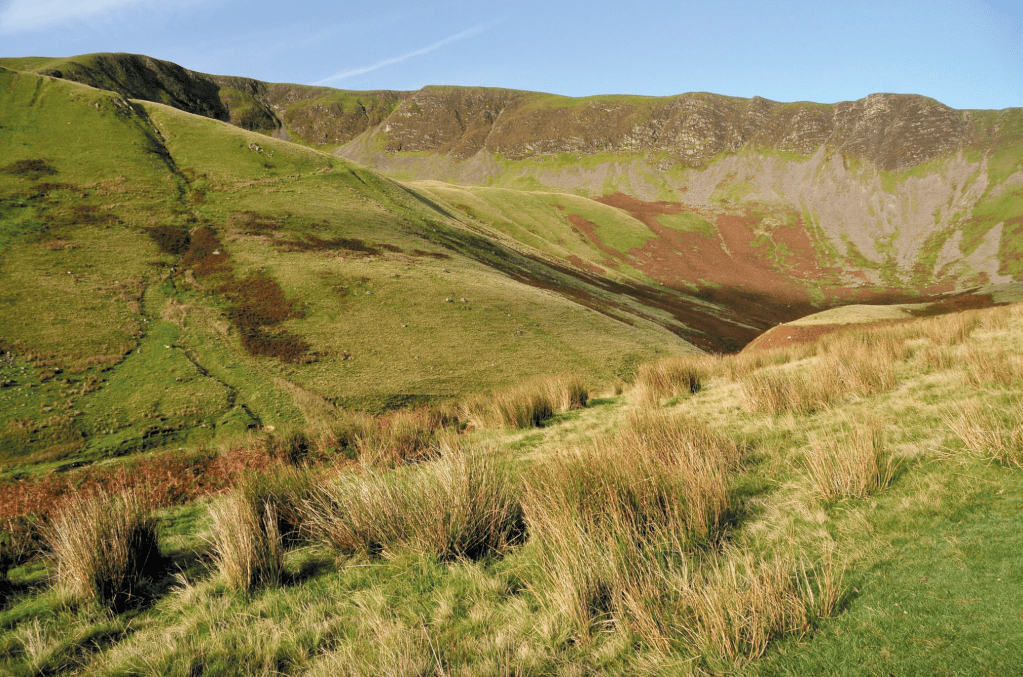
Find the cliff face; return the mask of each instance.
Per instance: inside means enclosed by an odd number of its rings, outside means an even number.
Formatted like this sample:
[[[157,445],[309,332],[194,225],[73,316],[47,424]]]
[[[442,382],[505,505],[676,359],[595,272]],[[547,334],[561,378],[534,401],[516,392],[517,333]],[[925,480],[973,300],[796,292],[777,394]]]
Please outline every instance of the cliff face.
[[[874,94],[857,101],[829,105],[734,98],[701,93],[664,98],[622,97],[567,98],[520,92],[427,88],[404,100],[387,120],[338,149],[337,154],[406,179],[433,179],[455,183],[569,192],[597,197],[618,193],[698,211],[711,220],[731,214],[746,219],[749,241],[770,237],[776,223],[798,220],[814,245],[802,255],[802,263],[829,267],[845,285],[904,290],[947,289],[1023,278],[1023,108],[1000,111],[959,111],[918,95]]]
[[[482,150],[513,160],[562,153],[578,154],[655,152],[690,165],[701,165],[721,153],[735,153],[747,146],[810,156],[822,145],[870,162],[883,169],[903,169],[937,157],[962,145],[968,136],[968,115],[921,96],[875,94],[859,101],[829,105],[804,103],[782,104],[760,98],[742,99],[699,93],[668,98],[596,97],[579,101],[534,94],[496,90],[427,88],[407,98],[379,129],[387,151],[432,151],[463,160]]]
[[[218,95],[219,86],[211,76],[190,71],[173,63],[135,54],[96,54],[64,60],[40,69],[41,74],[87,84],[100,89],[114,91],[126,97],[163,103],[191,113],[225,121],[230,119],[229,110]]]

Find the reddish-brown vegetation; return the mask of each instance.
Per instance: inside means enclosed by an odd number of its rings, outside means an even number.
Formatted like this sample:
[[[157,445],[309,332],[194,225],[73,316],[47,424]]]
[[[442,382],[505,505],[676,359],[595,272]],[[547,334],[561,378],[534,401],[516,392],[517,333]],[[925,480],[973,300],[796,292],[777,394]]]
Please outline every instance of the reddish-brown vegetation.
[[[191,237],[187,229],[181,226],[165,224],[147,228],[146,231],[162,252],[174,256],[182,256],[190,249]]]
[[[184,269],[192,269],[196,277],[202,278],[217,275],[230,275],[231,271],[229,256],[213,229],[207,225],[196,229],[191,233],[190,244],[179,265]]]
[[[311,234],[307,234],[302,238],[275,243],[276,248],[281,251],[337,251],[350,252],[368,255],[380,255],[380,249],[366,244],[362,240],[346,238],[323,239]]]
[[[43,159],[30,159],[17,161],[8,165],[1,170],[4,173],[26,178],[33,180],[37,180],[45,176],[51,176],[57,174],[57,170],[52,167]]]
[[[216,289],[232,303],[227,315],[238,330],[243,348],[252,355],[274,357],[287,362],[300,362],[307,354],[310,346],[298,337],[276,326],[289,319],[304,317],[297,301],[287,299],[278,283],[264,271],[258,271],[238,280],[232,272],[230,256],[212,228],[203,225],[192,232],[188,249],[180,263],[183,269],[192,269],[197,278],[212,279],[220,283]]]
[[[440,260],[450,259],[450,256],[448,254],[441,252],[432,252],[426,251],[419,249],[413,249],[412,254],[415,256],[426,257],[435,259]]]
[[[249,211],[235,212],[229,216],[228,223],[230,227],[239,229],[251,234],[260,234],[265,232],[278,230],[282,223],[283,219],[271,217],[260,213]]]
[[[228,316],[232,323],[238,328],[243,346],[250,354],[274,357],[287,362],[298,362],[308,352],[309,344],[289,332],[280,329],[274,330],[269,329],[289,319],[302,317],[303,313],[295,301],[287,299],[279,285],[265,272],[259,271],[242,280],[233,280],[219,289],[232,303]]]
[[[218,453],[200,451],[184,455],[170,453],[142,458],[113,467],[93,466],[49,474],[37,479],[25,479],[0,483],[0,520],[8,520],[29,514],[46,516],[70,496],[100,492],[115,493],[130,490],[138,492],[154,507],[182,504],[199,497],[219,493],[231,487],[248,471],[264,471],[281,463],[260,451],[239,446],[226,449]]]

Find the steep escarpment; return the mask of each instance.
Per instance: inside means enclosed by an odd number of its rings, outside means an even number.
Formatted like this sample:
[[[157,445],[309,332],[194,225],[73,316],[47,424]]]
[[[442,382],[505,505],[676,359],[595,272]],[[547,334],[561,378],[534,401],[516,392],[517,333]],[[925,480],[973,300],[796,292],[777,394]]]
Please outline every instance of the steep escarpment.
[[[598,198],[619,193],[700,215],[711,223],[743,221],[748,241],[770,242],[780,225],[795,223],[812,243],[797,263],[787,254],[771,265],[779,271],[803,270],[808,283],[918,292],[944,290],[1019,279],[1023,273],[1023,108],[998,111],[958,111],[921,96],[876,94],[857,101],[829,105],[732,98],[708,94],[687,94],[670,98],[600,97],[581,99],[499,91],[469,92],[427,88],[402,103],[388,121],[342,147],[337,154],[406,179],[428,178],[454,183],[573,193]]]
[[[747,146],[808,156],[823,146],[870,162],[885,170],[908,168],[961,147],[969,138],[969,116],[925,97],[877,93],[859,101],[828,105],[806,103],[784,104],[760,98],[745,99],[700,93],[661,98],[604,96],[578,99],[504,90],[428,87],[406,99],[375,133],[382,137],[385,151],[433,151],[464,159],[484,150],[514,161],[562,153],[593,155],[599,153],[663,153],[662,166],[680,162],[699,167],[721,153],[735,153]]]
[[[230,112],[218,95],[219,87],[211,76],[188,70],[176,64],[142,55],[126,54],[93,54],[65,59],[51,59],[35,65],[34,70],[43,75],[70,80],[117,93],[125,97],[163,103],[187,112],[224,121],[230,120]],[[3,60],[8,67],[18,68],[17,60]]]

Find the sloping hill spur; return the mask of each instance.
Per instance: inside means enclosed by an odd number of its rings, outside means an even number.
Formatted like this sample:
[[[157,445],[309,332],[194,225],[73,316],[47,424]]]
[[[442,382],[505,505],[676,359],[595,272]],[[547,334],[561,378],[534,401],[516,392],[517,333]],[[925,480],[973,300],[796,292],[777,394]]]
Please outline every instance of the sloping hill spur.
[[[573,370],[601,379],[626,378],[638,361],[652,355],[693,349],[678,336],[698,334],[677,318],[678,297],[660,292],[652,302],[624,283],[565,269],[524,245],[482,236],[465,219],[409,188],[333,157],[158,104],[133,102],[111,93],[50,77],[0,70],[4,159],[0,272],[4,355],[3,453],[11,463],[102,455],[250,426],[307,419],[318,406],[378,409],[452,397],[536,374]]]

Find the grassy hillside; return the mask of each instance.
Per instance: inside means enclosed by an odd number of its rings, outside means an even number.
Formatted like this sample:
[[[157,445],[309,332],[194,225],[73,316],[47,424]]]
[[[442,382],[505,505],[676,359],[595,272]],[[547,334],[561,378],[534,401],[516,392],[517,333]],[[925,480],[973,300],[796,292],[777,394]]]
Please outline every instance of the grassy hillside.
[[[732,149],[724,130],[707,128],[720,149],[694,165],[568,132],[615,117],[623,134],[666,105],[687,120],[717,111],[728,126],[759,109],[777,123],[761,137],[836,108],[697,95],[660,100],[625,97],[576,100],[504,90],[428,88],[414,97],[292,91],[242,79],[207,76],[152,60],[93,55],[65,60],[4,60],[0,73],[0,673],[15,675],[154,675],[1013,674],[1023,663],[1018,609],[1023,406],[1023,314],[1014,260],[1022,183],[1016,110],[965,116],[920,98],[879,98],[839,105],[853,118],[867,104],[955,130],[958,145],[912,146],[910,167],[855,152],[826,154],[806,139]],[[395,180],[339,157],[277,138],[282,105],[312,130],[328,108],[343,122],[316,133],[365,135],[349,146],[408,178],[467,176],[469,185]],[[488,143],[523,141],[514,129],[489,134],[502,105],[583,149],[540,147],[537,156],[486,151]],[[437,149],[390,148],[424,122],[435,119]],[[712,147],[695,142],[683,148],[691,160]],[[851,150],[870,140],[853,135],[836,140]],[[343,131],[344,120],[362,116],[368,127]],[[369,128],[403,118],[390,135]],[[153,85],[146,101],[123,97]]]
[[[644,365],[633,388],[560,415],[540,429],[485,428],[441,435],[427,460],[385,471],[299,460],[304,469],[268,460],[274,481],[251,484],[243,492],[158,511],[157,533],[166,563],[139,592],[139,603],[114,610],[50,579],[55,560],[45,559],[12,568],[0,618],[0,664],[13,675],[32,674],[321,674],[738,674],[742,675],[1011,674],[1023,661],[1016,603],[1023,583],[1017,572],[1020,446],[1023,317],[1017,305],[955,314],[829,336],[825,341],[780,350],[670,360]],[[245,532],[277,546],[260,551],[256,575],[239,577],[233,535]],[[281,516],[272,526],[243,526],[249,504]],[[272,447],[252,438],[251,453],[266,455]]]
[[[427,180],[521,191],[519,199],[503,193],[497,211],[553,193],[599,198],[624,212],[611,221],[633,221],[629,228],[605,228],[598,218],[594,237],[607,256],[672,289],[714,296],[725,318],[760,329],[828,305],[924,295],[1019,280],[1023,272],[1019,243],[1023,225],[1023,109],[960,112],[921,96],[880,94],[839,104],[787,103],[696,93],[667,97],[602,96],[579,98],[492,88],[428,86],[417,92],[355,92],[202,74],[138,54],[93,54],[61,59],[0,59],[0,65],[57,76],[177,108],[328,151],[405,181]],[[505,210],[494,227],[532,243],[528,211],[512,217]],[[739,345],[752,338],[711,319],[716,333]],[[578,252],[568,252],[570,266],[592,260]],[[753,267],[753,275],[721,274]],[[498,193],[476,193],[484,202]]]
[[[288,139],[323,150],[333,150],[387,117],[407,94],[402,92],[351,92],[322,87],[269,83],[241,77],[209,75],[188,70],[173,63],[141,55],[98,53],[64,58],[0,58],[0,67],[57,77],[115,92],[125,97],[170,105],[184,111],[228,122],[245,129]]]
[[[441,401],[508,383],[526,375],[573,371],[608,382],[629,376],[637,361],[656,354],[693,350],[678,334],[693,333],[661,298],[656,305],[624,288],[547,263],[537,250],[505,244],[475,232],[462,214],[448,212],[413,190],[328,155],[154,103],[141,103],[63,80],[4,70],[0,72],[2,138],[0,142],[0,241],[0,341],[3,345],[0,451],[7,472],[95,460],[153,446],[191,444],[251,427],[308,421],[342,408],[378,410],[411,403]]]

